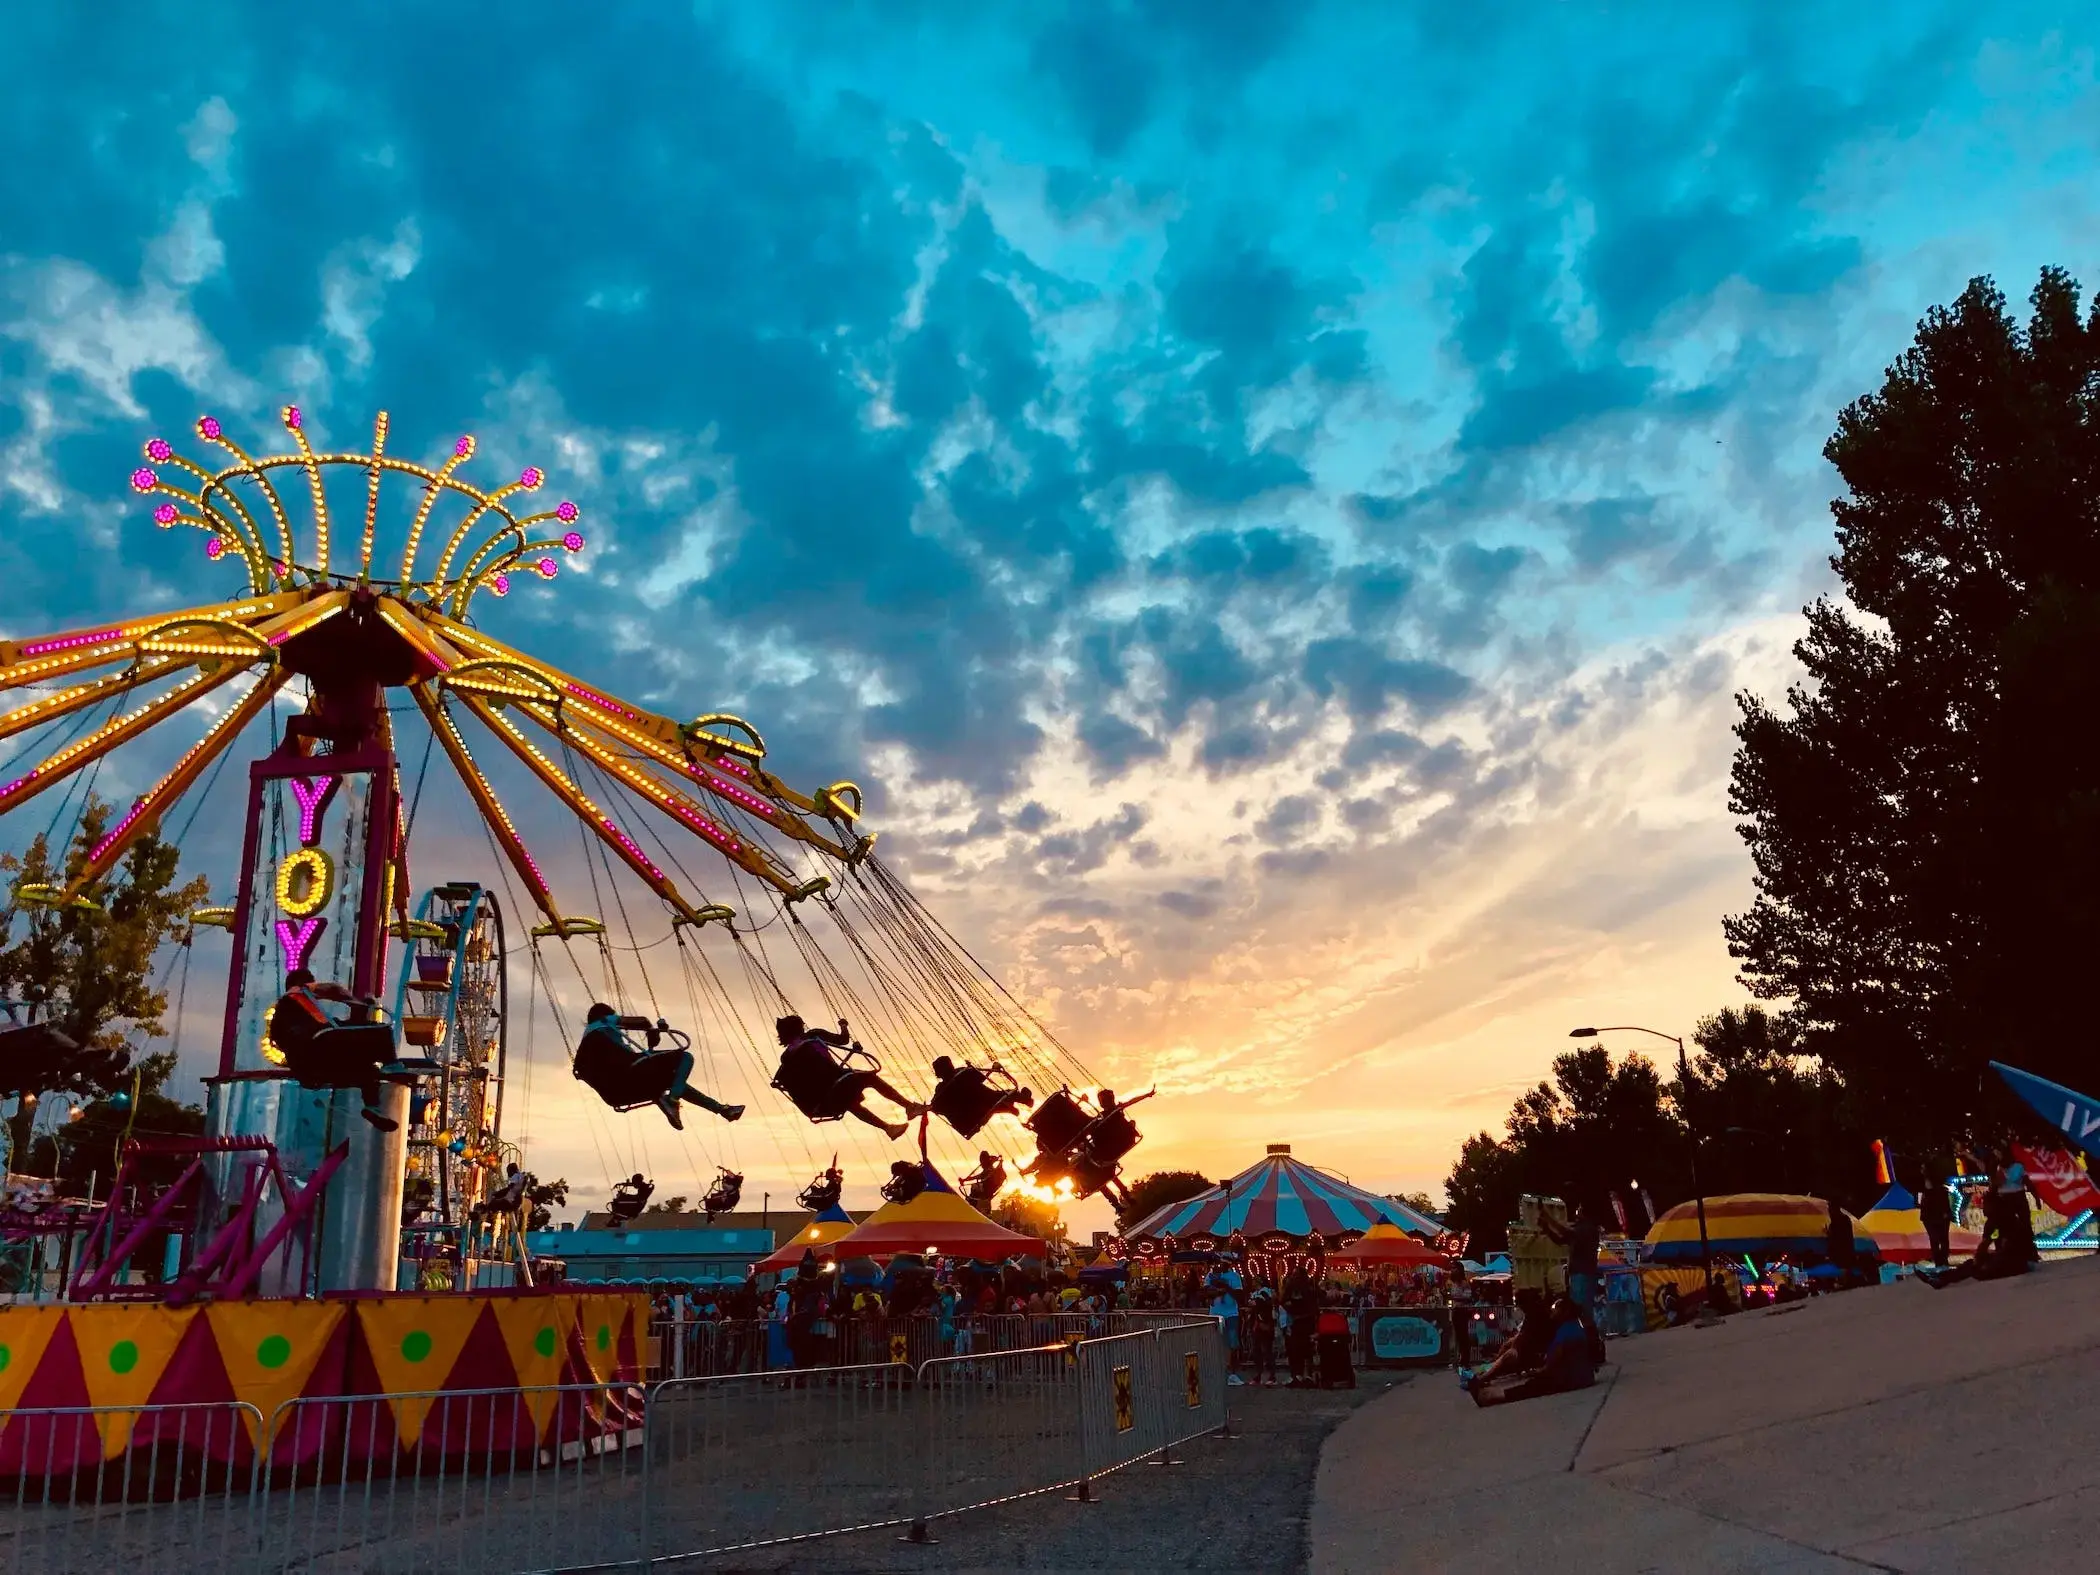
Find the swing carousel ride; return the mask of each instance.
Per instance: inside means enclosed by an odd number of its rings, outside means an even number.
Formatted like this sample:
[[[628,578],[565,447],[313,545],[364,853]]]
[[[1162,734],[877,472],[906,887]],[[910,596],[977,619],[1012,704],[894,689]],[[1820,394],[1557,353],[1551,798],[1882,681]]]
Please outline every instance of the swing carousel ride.
[[[205,555],[243,581],[235,599],[0,643],[0,684],[33,696],[0,716],[0,739],[27,738],[0,777],[0,816],[66,787],[49,839],[64,867],[61,822],[114,750],[193,717],[209,724],[55,883],[17,886],[7,901],[36,924],[95,903],[120,860],[196,788],[207,802],[242,736],[267,718],[269,745],[252,760],[235,900],[190,915],[232,937],[221,1042],[196,1169],[209,1207],[242,1244],[184,1247],[194,1293],[393,1288],[403,1230],[453,1229],[499,1205],[518,1150],[503,1137],[507,1084],[529,1077],[534,1037],[583,1035],[585,999],[609,1008],[608,1039],[570,1052],[607,1176],[641,1170],[655,1110],[716,1170],[709,1211],[734,1207],[745,1164],[728,1121],[686,1132],[681,1100],[729,1116],[740,1090],[789,1171],[836,1202],[842,1144],[866,1176],[892,1169],[880,1146],[909,1131],[864,1102],[871,1093],[904,1107],[923,1160],[977,1165],[977,1201],[987,1203],[1007,1172],[994,1121],[1037,1150],[1010,1184],[1044,1197],[1111,1192],[1138,1133],[1126,1109],[937,921],[875,853],[854,782],[799,791],[774,773],[756,727],[720,711],[683,722],[634,704],[484,631],[476,615],[586,548],[575,503],[529,508],[547,478],[533,465],[489,491],[464,477],[476,440],[461,436],[435,467],[391,454],[383,411],[365,452],[317,451],[300,410],[283,409],[289,452],[251,453],[210,415],[194,428],[215,459],[201,464],[155,436],[129,479],[161,528],[198,530]],[[434,752],[449,766],[490,856],[479,880],[447,879],[416,893],[409,862]],[[542,861],[497,790],[504,773],[544,791],[578,836],[578,855]],[[310,974],[318,1029],[302,1041],[281,1026],[295,981]],[[274,1281],[262,1261],[294,1235],[307,1242],[307,1268]],[[158,1205],[106,1230],[98,1262],[112,1266]],[[512,1045],[511,964],[530,974],[526,1036]],[[382,577],[381,527],[399,538],[398,572]],[[458,824],[435,828],[451,860],[461,844]],[[0,1023],[0,1075],[15,1031]]]

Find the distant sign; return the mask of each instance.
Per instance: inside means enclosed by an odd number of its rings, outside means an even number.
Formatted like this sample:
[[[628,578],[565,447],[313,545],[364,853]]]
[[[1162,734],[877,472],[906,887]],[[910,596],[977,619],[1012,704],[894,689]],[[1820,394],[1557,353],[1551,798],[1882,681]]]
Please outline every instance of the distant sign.
[[[1442,1332],[1439,1325],[1419,1317],[1400,1315],[1381,1315],[1374,1318],[1371,1330],[1372,1355],[1381,1360],[1406,1360],[1435,1358],[1442,1350]]]

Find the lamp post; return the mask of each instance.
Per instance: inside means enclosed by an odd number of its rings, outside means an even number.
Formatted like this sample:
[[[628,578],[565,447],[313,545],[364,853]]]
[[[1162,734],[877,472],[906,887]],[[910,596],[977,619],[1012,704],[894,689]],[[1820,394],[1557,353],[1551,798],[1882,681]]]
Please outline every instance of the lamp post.
[[[1702,1189],[1698,1172],[1699,1134],[1687,1111],[1686,1120],[1691,1139],[1691,1179],[1694,1190],[1701,1249],[1702,1275],[1711,1301],[1713,1281],[1710,1243]],[[1677,1046],[1681,1089],[1689,1086],[1688,1062],[1683,1037],[1633,1025],[1617,1025],[1604,1027],[1581,1027],[1570,1031],[1569,1038],[1592,1039],[1609,1032],[1639,1032],[1671,1042]]]

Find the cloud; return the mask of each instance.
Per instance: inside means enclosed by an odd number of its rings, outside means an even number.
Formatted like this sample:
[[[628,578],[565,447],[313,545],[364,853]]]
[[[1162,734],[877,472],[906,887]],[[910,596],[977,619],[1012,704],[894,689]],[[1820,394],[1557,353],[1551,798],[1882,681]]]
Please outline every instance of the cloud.
[[[143,526],[122,482],[144,436],[181,433],[203,408],[256,433],[294,396],[319,431],[361,442],[384,404],[399,452],[430,456],[472,429],[483,479],[536,463],[584,507],[590,551],[556,583],[480,608],[490,627],[667,712],[749,714],[792,782],[861,781],[884,845],[1042,1005],[1126,1079],[1156,1066],[1197,1117],[1161,1112],[1146,1153],[1211,1164],[1200,1143],[1252,1137],[1264,1088],[1368,1175],[1419,1182],[1469,1096],[1542,1053],[1518,1027],[1611,980],[1683,1003],[1727,988],[1717,932],[1692,941],[1743,877],[1719,793],[1730,684],[1781,681],[1773,629],[1828,573],[1822,439],[1838,406],[1870,385],[1921,309],[1985,267],[2015,276],[2086,243],[2067,126],[2093,95],[2034,16],[1941,6],[1800,42],[1747,6],[1684,22],[1346,6],[1132,0],[1009,17],[924,5],[897,19],[718,6],[681,16],[426,18],[412,52],[352,30],[294,39],[250,8],[159,10],[122,29],[49,7],[0,22],[14,77],[0,199],[0,571],[40,620],[211,600],[227,583],[194,543]],[[1365,1069],[1405,1132],[1374,1148],[1337,1067]]]

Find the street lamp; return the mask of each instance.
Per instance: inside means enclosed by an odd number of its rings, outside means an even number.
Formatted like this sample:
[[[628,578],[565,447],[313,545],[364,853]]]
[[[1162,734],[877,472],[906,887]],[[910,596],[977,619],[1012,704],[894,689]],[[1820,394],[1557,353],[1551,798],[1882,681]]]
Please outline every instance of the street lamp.
[[[1686,1120],[1691,1139],[1691,1179],[1694,1190],[1701,1249],[1702,1270],[1710,1304],[1712,1297],[1713,1280],[1710,1245],[1703,1193],[1698,1172],[1699,1134],[1687,1110]],[[1604,1027],[1581,1027],[1570,1031],[1569,1038],[1592,1039],[1609,1032],[1639,1032],[1674,1043],[1679,1057],[1680,1088],[1689,1088],[1689,1074],[1685,1046],[1682,1037],[1634,1025],[1617,1025]]]

